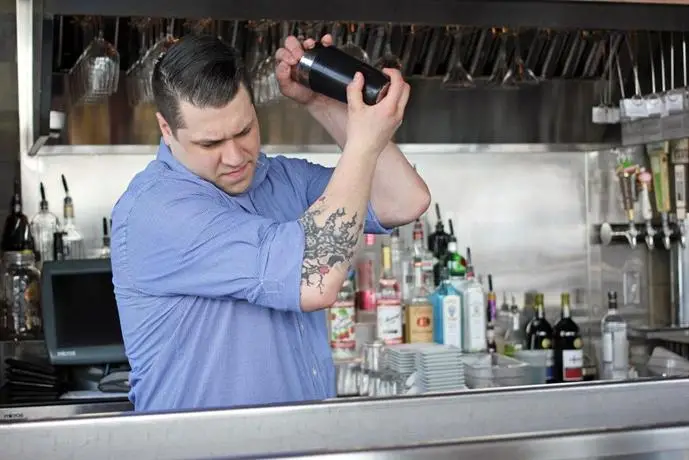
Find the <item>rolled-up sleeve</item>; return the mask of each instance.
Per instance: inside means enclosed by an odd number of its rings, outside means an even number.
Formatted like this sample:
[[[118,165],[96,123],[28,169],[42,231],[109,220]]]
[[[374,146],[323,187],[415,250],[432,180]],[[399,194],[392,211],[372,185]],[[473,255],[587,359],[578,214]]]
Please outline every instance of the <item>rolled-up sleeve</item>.
[[[334,169],[326,167],[303,160],[291,160],[294,166],[298,175],[303,178],[306,186],[307,198],[309,205],[313,204],[323,193],[332,176]],[[390,234],[392,229],[388,229],[381,224],[369,200],[367,208],[367,216],[364,227],[364,232],[372,234]]]
[[[174,296],[179,295],[217,298],[228,297],[279,310],[300,311],[300,282],[304,245],[304,232],[299,221],[279,223],[271,219],[248,213],[213,196],[166,188],[149,191],[141,195],[127,217],[124,255],[127,268],[133,286],[144,293],[160,296]]]

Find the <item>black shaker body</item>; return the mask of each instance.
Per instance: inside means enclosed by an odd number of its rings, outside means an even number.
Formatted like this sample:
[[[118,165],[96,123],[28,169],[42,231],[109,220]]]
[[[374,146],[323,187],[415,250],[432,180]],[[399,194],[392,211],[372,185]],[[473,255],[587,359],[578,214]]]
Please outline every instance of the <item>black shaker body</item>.
[[[389,77],[379,70],[367,64],[332,46],[328,47],[317,45],[314,49],[307,50],[293,70],[293,78],[300,83],[318,93],[347,104],[346,86],[351,83],[356,72],[362,73],[365,81],[363,92],[363,100],[368,105],[374,105],[382,99],[387,93],[390,83]]]

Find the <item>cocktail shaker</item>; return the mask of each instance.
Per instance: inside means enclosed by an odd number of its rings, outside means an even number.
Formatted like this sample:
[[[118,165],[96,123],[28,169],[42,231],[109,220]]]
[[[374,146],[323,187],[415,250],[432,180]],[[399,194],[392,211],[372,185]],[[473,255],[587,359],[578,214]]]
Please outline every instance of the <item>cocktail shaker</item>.
[[[379,70],[332,46],[326,47],[319,44],[317,46],[306,51],[300,60],[292,69],[293,78],[298,82],[318,93],[339,101],[347,103],[346,87],[351,83],[356,72],[362,73],[365,81],[363,91],[363,100],[368,105],[374,105],[381,100],[387,93],[390,83],[389,77]]]

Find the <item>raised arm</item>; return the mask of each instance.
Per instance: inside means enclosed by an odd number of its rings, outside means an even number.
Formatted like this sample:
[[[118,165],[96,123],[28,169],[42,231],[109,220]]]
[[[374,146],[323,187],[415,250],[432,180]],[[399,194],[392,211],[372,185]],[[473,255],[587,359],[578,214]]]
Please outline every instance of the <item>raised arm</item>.
[[[384,227],[391,228],[411,222],[425,212],[430,202],[430,193],[423,179],[419,176],[395,143],[389,139],[378,158],[372,181],[370,201],[377,218]],[[332,99],[316,94],[295,82],[291,77],[290,67],[296,64],[303,54],[303,48],[312,48],[316,42],[312,39],[305,40],[303,44],[295,37],[288,37],[285,41],[284,48],[279,49],[276,54],[277,63],[276,74],[282,93],[301,104],[310,112],[314,119],[326,129],[340,147],[344,148],[348,144],[349,134],[347,129],[348,113],[346,105]],[[332,45],[332,36],[326,35],[320,40],[323,45],[328,46]]]
[[[379,154],[385,147],[401,122],[409,95],[409,88],[398,71],[390,71],[391,86],[387,96],[375,106],[366,106],[362,99],[363,78],[359,74],[348,88],[348,106],[347,141],[339,161],[323,194],[305,213],[300,220],[305,232],[304,260],[302,270],[302,308],[308,311],[332,305],[345,278],[362,235],[373,178]]]

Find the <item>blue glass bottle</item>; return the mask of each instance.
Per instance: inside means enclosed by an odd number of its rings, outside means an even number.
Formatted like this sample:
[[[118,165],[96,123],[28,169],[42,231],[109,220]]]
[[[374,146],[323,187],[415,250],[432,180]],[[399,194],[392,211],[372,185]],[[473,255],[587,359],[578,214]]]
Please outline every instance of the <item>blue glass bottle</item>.
[[[458,290],[453,286],[449,279],[449,272],[446,266],[441,269],[441,280],[440,284],[436,290],[431,296],[431,301],[433,305],[433,338],[435,343],[455,346],[461,349],[463,344],[462,305],[462,297]]]

